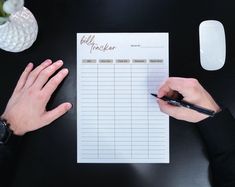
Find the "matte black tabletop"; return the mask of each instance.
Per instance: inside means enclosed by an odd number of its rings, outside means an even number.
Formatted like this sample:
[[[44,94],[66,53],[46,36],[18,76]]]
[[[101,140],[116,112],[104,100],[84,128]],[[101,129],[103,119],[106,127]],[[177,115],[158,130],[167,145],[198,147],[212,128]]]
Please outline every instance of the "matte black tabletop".
[[[205,147],[202,141],[196,125],[170,118],[170,164],[77,164],[76,102],[76,32],[169,32],[169,54],[170,76],[191,77],[197,78],[200,82],[213,96],[217,101],[230,109],[235,115],[235,104],[234,100],[235,90],[235,22],[233,0],[222,1],[216,0],[199,0],[195,1],[183,0],[72,0],[31,1],[26,0],[25,5],[34,15],[38,22],[39,30],[36,42],[28,49],[19,53],[12,53],[0,50],[1,71],[0,78],[0,98],[1,104],[0,108],[2,112],[10,96],[21,73],[29,61],[37,65],[47,58],[54,60],[62,59],[70,71],[69,75],[52,97],[47,109],[52,108],[65,101],[73,102],[73,109],[49,126],[25,135],[23,141],[15,176],[13,176],[13,187],[22,187],[72,186],[90,187],[97,186],[108,187],[113,186],[122,187],[126,186],[131,187],[210,187],[210,170]],[[199,59],[199,25],[203,20],[213,19],[221,21],[225,27],[227,53],[225,66],[217,71],[206,71],[202,69]]]

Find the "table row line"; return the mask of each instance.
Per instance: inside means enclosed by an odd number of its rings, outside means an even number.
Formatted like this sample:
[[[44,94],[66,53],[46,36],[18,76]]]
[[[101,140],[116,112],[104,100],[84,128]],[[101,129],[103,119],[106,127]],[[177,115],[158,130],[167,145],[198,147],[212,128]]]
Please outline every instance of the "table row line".
[[[149,133],[149,135],[153,134],[154,135],[156,133],[160,134],[164,134],[166,133],[165,130],[167,128],[158,129],[154,128],[156,129],[149,129],[147,128],[143,129],[139,128],[135,128],[131,129],[132,128],[127,129],[119,128],[115,126],[113,127],[115,128],[101,128],[89,129],[85,128],[87,129],[82,128],[81,131],[83,135],[87,133],[89,134],[94,133],[115,133],[115,135],[117,134],[121,134],[121,135],[125,134],[134,133],[139,133],[143,134],[147,133],[147,136]]]
[[[153,79],[146,80],[146,79],[141,81],[129,80],[125,80],[124,78],[120,78],[117,82],[117,80],[113,81],[111,79],[111,81],[107,79],[100,81],[102,80],[96,80],[98,79],[93,80],[89,79],[87,80],[81,81],[79,85],[82,86],[114,86],[116,85],[131,86],[129,87],[134,86],[143,85],[143,86],[147,85],[152,86],[158,86],[162,84],[162,80],[151,80]]]
[[[129,129],[149,129],[150,132],[150,130],[159,129],[164,129],[168,127],[168,126],[165,125],[165,126],[157,124],[156,125],[156,121],[155,123],[141,123],[137,124],[131,123],[125,123],[121,124],[113,123],[105,123],[100,124],[96,123],[85,123],[82,128],[85,129],[97,129],[95,130],[102,129],[124,129],[122,130]],[[162,128],[157,128],[157,127],[161,127]]]

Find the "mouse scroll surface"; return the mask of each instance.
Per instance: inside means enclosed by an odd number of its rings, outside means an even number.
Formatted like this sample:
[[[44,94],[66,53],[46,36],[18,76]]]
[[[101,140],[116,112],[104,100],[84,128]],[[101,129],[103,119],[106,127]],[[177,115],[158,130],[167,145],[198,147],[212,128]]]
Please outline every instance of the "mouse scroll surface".
[[[221,22],[214,20],[208,20],[202,22],[199,27],[199,33],[200,53],[200,62],[202,67],[206,70],[212,71],[213,70],[217,70],[223,67],[225,62],[226,53],[226,49],[225,36],[224,28]]]

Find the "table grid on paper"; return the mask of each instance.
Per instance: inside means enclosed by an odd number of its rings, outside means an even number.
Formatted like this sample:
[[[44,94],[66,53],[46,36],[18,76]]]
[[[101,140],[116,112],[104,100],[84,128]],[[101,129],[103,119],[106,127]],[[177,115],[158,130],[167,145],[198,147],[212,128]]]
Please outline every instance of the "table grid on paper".
[[[80,82],[80,100],[78,104],[80,108],[79,120],[80,124],[80,136],[79,158],[80,162],[168,162],[167,154],[169,150],[168,143],[168,127],[165,122],[169,120],[166,115],[160,112],[155,98],[150,95],[150,90],[156,90],[168,74],[168,68],[162,63],[131,63],[130,59],[128,63],[115,63],[115,60],[109,60],[108,63],[100,61],[83,60],[79,76]]]

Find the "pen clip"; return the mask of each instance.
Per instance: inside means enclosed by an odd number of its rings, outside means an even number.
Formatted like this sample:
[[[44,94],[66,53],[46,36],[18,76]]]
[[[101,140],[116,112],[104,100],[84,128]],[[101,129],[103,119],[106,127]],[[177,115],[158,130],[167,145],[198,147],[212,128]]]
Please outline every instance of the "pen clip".
[[[169,104],[173,105],[174,106],[181,106],[180,100],[174,99],[171,98],[167,96],[162,96],[164,97],[159,98],[165,101]]]
[[[175,106],[181,106],[181,105],[178,101],[174,100],[168,100],[167,103]]]

